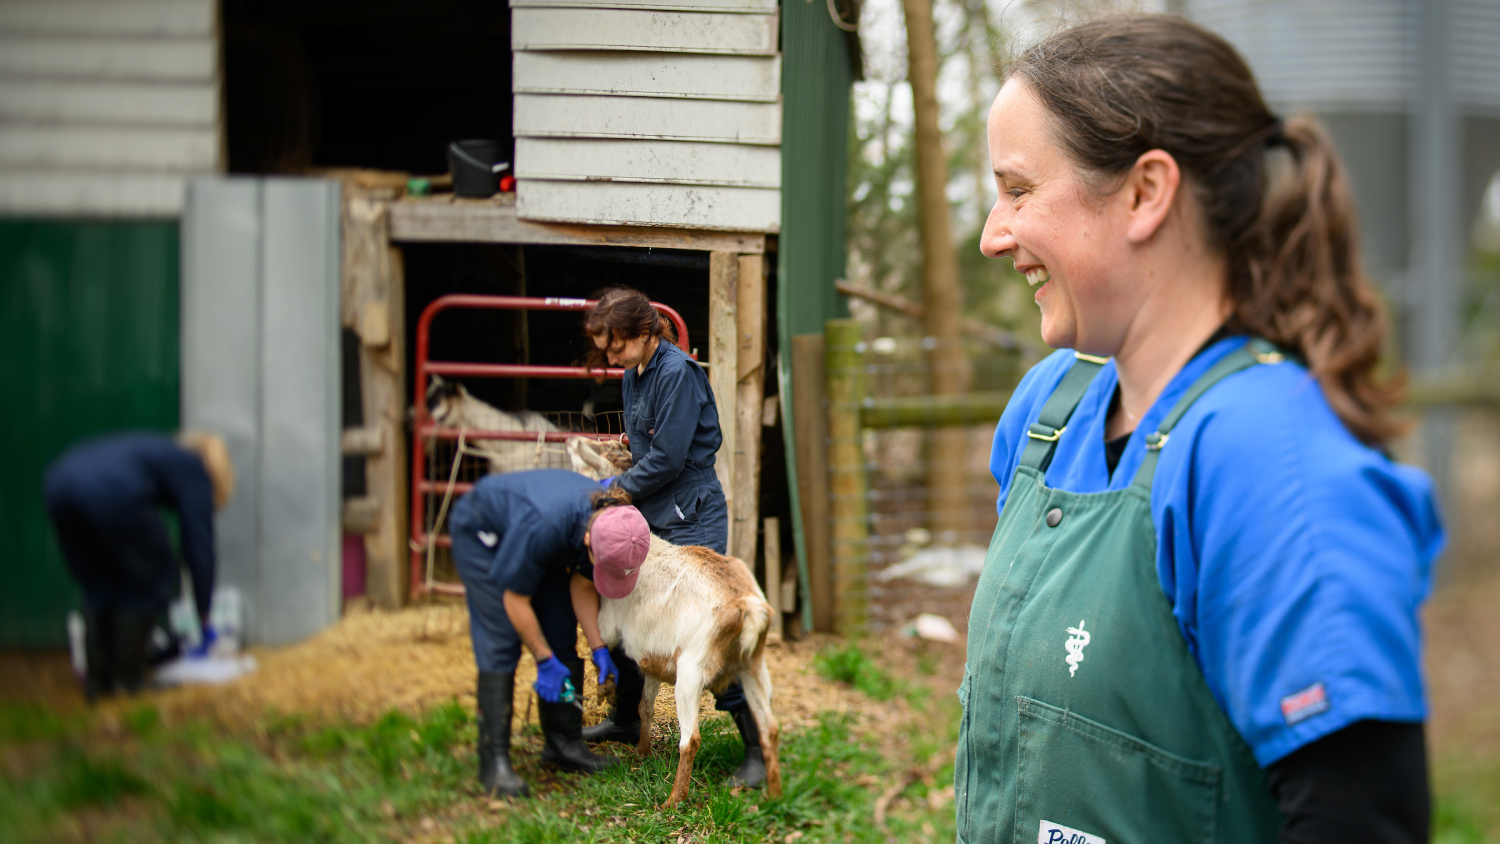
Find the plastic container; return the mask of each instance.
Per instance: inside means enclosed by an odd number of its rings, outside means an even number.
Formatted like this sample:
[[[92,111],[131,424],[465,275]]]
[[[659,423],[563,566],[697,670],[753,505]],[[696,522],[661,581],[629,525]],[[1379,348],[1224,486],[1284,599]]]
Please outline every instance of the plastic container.
[[[447,155],[450,169],[453,175],[453,189],[456,196],[464,197],[487,198],[498,192],[501,174],[510,169],[510,163],[499,160],[501,145],[497,140],[459,140],[448,144]]]

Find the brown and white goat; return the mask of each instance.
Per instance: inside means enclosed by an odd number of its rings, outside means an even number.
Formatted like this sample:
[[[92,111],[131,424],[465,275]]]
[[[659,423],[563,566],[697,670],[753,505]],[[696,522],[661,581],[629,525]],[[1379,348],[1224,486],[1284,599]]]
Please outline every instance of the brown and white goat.
[[[686,796],[700,739],[698,726],[700,695],[705,688],[721,693],[735,678],[741,682],[761,740],[769,794],[779,797],[782,787],[778,755],[779,729],[770,705],[772,686],[763,651],[773,612],[745,563],[698,546],[676,546],[653,535],[633,592],[623,599],[602,599],[598,625],[605,642],[615,647],[622,642],[625,652],[639,664],[646,680],[640,707],[641,737],[637,750],[642,757],[649,754],[656,696],[663,681],[674,684],[680,737],[678,770],[666,806],[675,805]]]

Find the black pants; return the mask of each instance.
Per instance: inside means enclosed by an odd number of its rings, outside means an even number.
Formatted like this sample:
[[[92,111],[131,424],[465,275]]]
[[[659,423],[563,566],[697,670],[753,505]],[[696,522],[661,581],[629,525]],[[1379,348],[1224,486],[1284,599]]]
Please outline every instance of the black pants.
[[[177,593],[180,580],[179,568],[172,551],[165,525],[154,509],[146,508],[125,512],[112,512],[79,499],[66,490],[50,490],[45,502],[67,565],[83,592],[86,608],[92,612],[117,609],[151,617],[163,612]]]

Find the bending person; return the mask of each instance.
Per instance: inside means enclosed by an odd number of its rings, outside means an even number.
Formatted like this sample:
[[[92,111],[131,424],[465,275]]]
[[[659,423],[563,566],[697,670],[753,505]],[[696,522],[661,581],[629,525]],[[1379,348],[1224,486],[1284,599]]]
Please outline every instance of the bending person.
[[[634,467],[607,483],[629,493],[655,534],[677,545],[700,545],[727,554],[728,506],[713,465],[722,440],[717,406],[707,378],[701,367],[673,342],[670,325],[641,292],[623,287],[607,290],[585,317],[585,329],[596,349],[591,365],[608,364],[625,368],[623,387],[625,429],[629,436]],[[640,728],[639,705],[644,680],[635,664],[619,647],[611,652],[622,674],[615,707],[608,719],[584,732],[590,742],[611,741],[636,744]],[[765,782],[764,760],[755,723],[741,685],[736,681],[715,697],[716,709],[730,713],[745,743],[745,758],[729,780],[731,784],[754,787]]]
[[[540,722],[545,738],[543,761],[568,771],[595,773],[619,761],[591,753],[582,741],[582,706],[565,699],[565,680],[581,695],[584,666],[576,651],[576,631],[581,624],[601,683],[618,673],[598,631],[599,596],[593,585],[594,566],[617,573],[633,573],[645,558],[651,538],[645,521],[623,491],[602,490],[590,478],[565,470],[538,470],[485,476],[453,506],[449,519],[453,558],[465,588],[477,674],[479,780],[486,793],[525,797],[529,789],[512,768],[509,755],[515,673],[523,645],[536,659]]]
[[[213,513],[227,503],[234,488],[234,472],[226,446],[217,435],[186,433],[177,439],[150,433],[129,433],[92,440],[68,450],[49,467],[44,482],[44,501],[68,568],[83,590],[85,617],[86,696],[90,702],[119,690],[132,695],[144,685],[149,631],[178,592],[181,571],[157,508],[169,508],[178,515],[183,560],[191,576],[195,604],[204,635],[198,653],[206,653],[215,636],[208,619],[216,571]]]

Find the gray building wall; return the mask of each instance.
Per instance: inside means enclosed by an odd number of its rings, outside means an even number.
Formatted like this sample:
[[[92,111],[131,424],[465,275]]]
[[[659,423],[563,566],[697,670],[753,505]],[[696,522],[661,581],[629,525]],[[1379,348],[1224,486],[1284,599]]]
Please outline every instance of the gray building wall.
[[[203,178],[189,182],[182,224],[181,413],[183,427],[216,430],[225,436],[238,472],[237,494],[216,520],[220,583],[238,586],[245,597],[245,635],[252,644],[281,644],[301,640],[337,620],[340,608],[340,415],[339,320],[341,191],[337,183],[311,179]]]

